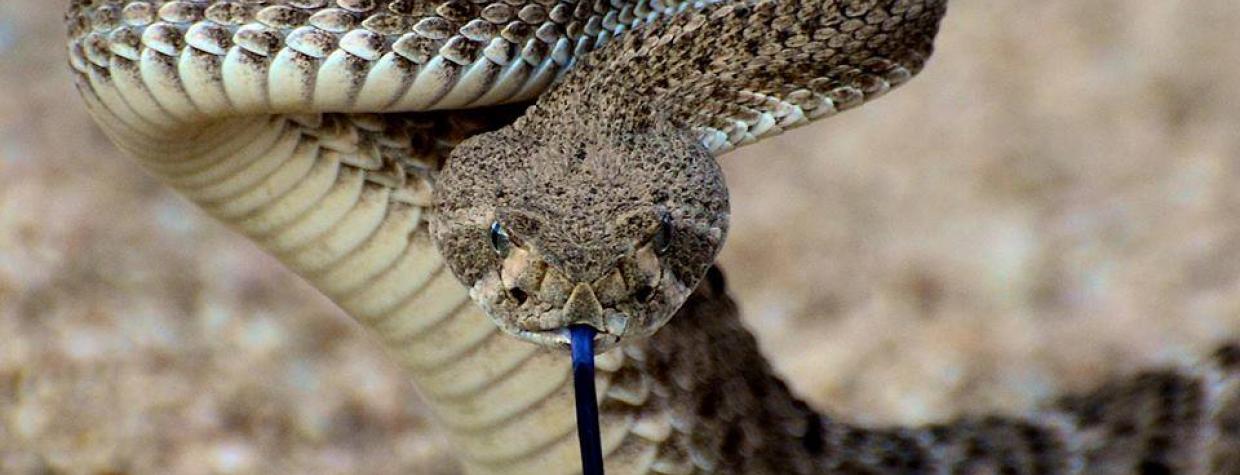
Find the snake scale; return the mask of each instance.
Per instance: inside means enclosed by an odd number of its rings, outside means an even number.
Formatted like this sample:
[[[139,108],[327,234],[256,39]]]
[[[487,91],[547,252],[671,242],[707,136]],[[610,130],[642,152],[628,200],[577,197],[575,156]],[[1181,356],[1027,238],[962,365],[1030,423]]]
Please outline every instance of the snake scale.
[[[727,193],[714,159],[721,153],[866,102],[905,82],[925,65],[946,0],[670,0],[298,0],[170,1],[72,0],[67,16],[70,66],[89,110],[109,137],[151,173],[279,258],[358,320],[411,373],[469,473],[568,473],[578,468],[567,357],[557,347],[566,323],[588,323],[604,331],[603,346],[619,346],[597,356],[604,450],[611,473],[1240,473],[1240,346],[1225,345],[1196,368],[1149,371],[1082,395],[1065,397],[1027,418],[991,416],[922,427],[864,428],[815,412],[795,397],[766,364],[728,296],[721,271],[710,267],[727,230]]]

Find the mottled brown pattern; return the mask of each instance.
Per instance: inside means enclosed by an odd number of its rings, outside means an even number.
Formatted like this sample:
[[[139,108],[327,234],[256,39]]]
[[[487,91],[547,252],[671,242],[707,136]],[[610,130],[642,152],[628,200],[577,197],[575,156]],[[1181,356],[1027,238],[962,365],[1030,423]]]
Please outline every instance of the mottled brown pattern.
[[[1240,463],[1240,453],[1234,450],[1240,440],[1236,416],[1240,408],[1240,365],[1235,364],[1240,342],[1227,343],[1195,367],[1153,369],[1111,382],[1083,394],[1069,396],[1025,418],[1008,415],[973,417],[921,427],[872,428],[856,425],[845,415],[819,414],[796,397],[771,369],[740,318],[719,270],[714,269],[663,332],[627,351],[642,354],[638,369],[652,375],[656,405],[666,406],[675,428],[669,443],[660,450],[684,454],[720,473],[751,474],[835,473],[858,474],[984,473],[993,474],[1233,474]]]
[[[587,58],[581,68],[574,70],[564,84],[539,102],[545,120],[582,121],[581,111],[602,111],[611,120],[633,120],[625,114],[643,106],[633,117],[660,116],[695,134],[711,152],[719,153],[862,104],[902,84],[921,70],[933,50],[933,41],[946,8],[946,0],[861,2],[783,1],[724,2],[676,16],[626,37],[620,46],[605,48]]]

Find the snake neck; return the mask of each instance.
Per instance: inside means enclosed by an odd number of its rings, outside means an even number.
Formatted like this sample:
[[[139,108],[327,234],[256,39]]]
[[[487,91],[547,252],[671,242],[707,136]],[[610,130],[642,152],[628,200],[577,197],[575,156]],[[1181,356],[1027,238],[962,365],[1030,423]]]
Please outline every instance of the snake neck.
[[[753,336],[740,321],[736,305],[726,293],[721,271],[714,267],[669,324],[649,339],[624,348],[623,352],[634,362],[633,374],[643,375],[654,400],[650,405],[662,412],[669,435],[664,451],[682,466],[662,466],[668,473],[688,473],[695,470],[710,473],[822,473],[815,460],[821,456],[822,430],[837,424],[812,410],[789,390],[762,355]],[[623,386],[638,378],[621,370],[613,384]]]
[[[1240,470],[1240,341],[1219,347],[1212,359],[1192,368],[1158,368],[1110,382],[1090,392],[1066,396],[1025,417],[998,415],[965,418],[921,427],[866,427],[814,411],[791,392],[762,356],[755,340],[739,319],[736,305],[726,294],[722,274],[715,268],[668,326],[644,344],[624,349],[637,363],[636,370],[649,377],[655,405],[665,410],[670,433],[665,451],[682,455],[685,466],[708,472],[747,474],[840,473],[906,474],[939,473],[1233,474]]]

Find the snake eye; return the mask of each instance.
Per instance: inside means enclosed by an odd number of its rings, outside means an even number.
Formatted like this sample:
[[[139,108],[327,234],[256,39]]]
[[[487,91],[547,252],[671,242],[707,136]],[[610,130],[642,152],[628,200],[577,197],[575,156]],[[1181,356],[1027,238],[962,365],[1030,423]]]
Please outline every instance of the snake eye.
[[[498,221],[494,221],[490,228],[490,238],[491,244],[496,253],[502,257],[507,255],[511,248],[512,244],[509,234]]]
[[[664,254],[671,246],[673,234],[673,228],[670,216],[665,213],[661,219],[659,228],[653,239],[652,243],[657,254]]]

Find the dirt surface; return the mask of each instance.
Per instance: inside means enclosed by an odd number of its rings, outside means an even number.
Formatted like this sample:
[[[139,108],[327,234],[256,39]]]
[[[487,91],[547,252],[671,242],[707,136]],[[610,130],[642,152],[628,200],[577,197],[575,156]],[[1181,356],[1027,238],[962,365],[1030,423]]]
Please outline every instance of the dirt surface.
[[[736,218],[722,261],[750,322],[782,372],[820,407],[865,423],[923,422],[963,413],[1024,409],[1062,389],[1086,387],[1108,374],[1148,364],[1191,358],[1222,337],[1240,335],[1240,84],[1240,5],[1233,0],[1198,0],[1189,9],[1175,2],[954,0],[935,58],[919,79],[872,105],[725,156]],[[0,1],[0,473],[453,473],[456,469],[409,382],[355,324],[278,264],[147,177],[111,147],[86,116],[65,72],[59,1]]]

